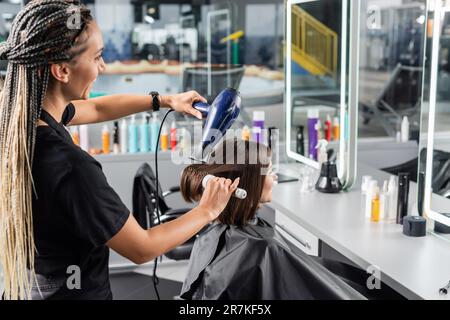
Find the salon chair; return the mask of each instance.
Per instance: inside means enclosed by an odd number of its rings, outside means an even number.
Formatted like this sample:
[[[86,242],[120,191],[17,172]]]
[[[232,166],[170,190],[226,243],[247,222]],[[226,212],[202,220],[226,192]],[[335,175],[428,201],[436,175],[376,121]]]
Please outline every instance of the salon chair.
[[[439,150],[434,150],[433,155],[433,166],[432,188],[434,193],[441,195],[447,198],[450,198],[450,153]],[[391,167],[382,169],[382,170],[394,175],[397,175],[401,172],[406,172],[410,174],[410,180],[417,183],[419,161],[417,157],[405,163]],[[425,165],[427,148],[423,148],[421,151],[420,156],[421,161],[420,166],[424,171]]]
[[[133,215],[143,229],[148,229],[161,223],[166,223],[179,217],[192,209],[188,208],[173,209],[166,203],[166,198],[170,195],[181,191],[179,186],[170,188],[168,191],[163,192],[161,187],[155,176],[151,166],[147,163],[143,163],[139,168],[134,178],[132,198]],[[202,230],[184,243],[164,254],[166,257],[173,260],[185,260],[189,259],[192,248],[196,238],[203,230]],[[156,205],[157,198],[159,207],[159,218],[157,212]],[[156,192],[156,187],[158,183],[158,195]]]

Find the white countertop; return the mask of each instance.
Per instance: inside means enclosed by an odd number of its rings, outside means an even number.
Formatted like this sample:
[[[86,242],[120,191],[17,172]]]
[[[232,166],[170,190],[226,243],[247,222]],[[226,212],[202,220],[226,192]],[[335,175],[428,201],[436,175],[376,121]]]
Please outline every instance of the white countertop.
[[[450,300],[450,295],[444,296],[439,295],[439,289],[448,283],[450,279],[450,242],[431,234],[421,238],[412,238],[402,235],[402,225],[383,223],[373,223],[364,216],[363,197],[360,190],[361,175],[371,175],[381,183],[390,176],[383,172],[360,164],[359,170],[359,178],[352,190],[338,194],[324,194],[316,191],[309,193],[300,193],[300,182],[283,183],[274,187],[272,207],[282,212],[306,229],[365,270],[370,266],[377,266],[381,271],[381,280],[409,299],[445,299]],[[300,165],[293,164],[282,167],[281,173],[287,172]],[[415,198],[415,184],[411,185],[410,198]]]

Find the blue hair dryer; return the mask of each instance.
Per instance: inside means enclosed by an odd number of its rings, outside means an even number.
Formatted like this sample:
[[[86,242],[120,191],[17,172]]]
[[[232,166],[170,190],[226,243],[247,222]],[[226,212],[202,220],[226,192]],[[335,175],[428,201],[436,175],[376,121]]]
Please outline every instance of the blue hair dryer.
[[[233,88],[228,88],[224,90],[216,97],[211,105],[200,102],[194,104],[194,108],[200,111],[206,120],[203,127],[202,146],[202,154],[208,148],[213,148],[220,140],[220,138],[224,136],[226,132],[232,125],[239,115],[241,107],[242,101],[238,91]]]

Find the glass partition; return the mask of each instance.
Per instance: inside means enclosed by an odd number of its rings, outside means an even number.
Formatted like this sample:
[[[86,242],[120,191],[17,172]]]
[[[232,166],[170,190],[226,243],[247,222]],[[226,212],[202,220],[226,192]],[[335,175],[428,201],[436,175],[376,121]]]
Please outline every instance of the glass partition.
[[[334,0],[323,0],[307,1],[289,0],[287,6],[286,41],[286,95],[285,99],[287,123],[287,131],[286,144],[288,156],[315,168],[319,168],[317,147],[320,140],[327,141],[330,160],[335,159],[338,165],[339,176],[348,188],[353,183],[356,167],[355,157],[357,97],[358,60],[359,12],[360,1]]]

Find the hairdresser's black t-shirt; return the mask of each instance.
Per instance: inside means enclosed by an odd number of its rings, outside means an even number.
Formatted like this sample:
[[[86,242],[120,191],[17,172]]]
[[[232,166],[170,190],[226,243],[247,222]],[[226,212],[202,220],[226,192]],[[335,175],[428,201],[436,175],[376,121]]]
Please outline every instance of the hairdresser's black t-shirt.
[[[41,280],[39,296],[48,299],[112,299],[108,270],[109,248],[104,244],[120,231],[129,216],[129,211],[108,183],[102,171],[101,165],[92,157],[73,143],[68,132],[55,130],[52,126],[38,126],[32,172],[38,199],[33,194],[33,213],[34,237],[37,251],[35,261],[35,270]],[[65,125],[74,117],[75,107],[69,103],[62,117],[62,124],[56,124],[65,131]],[[34,296],[39,290],[33,288]]]

